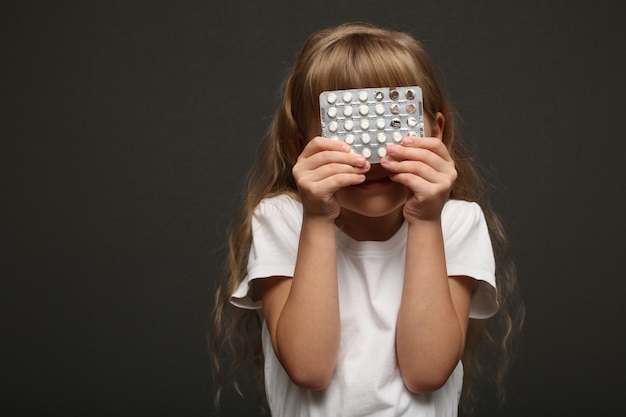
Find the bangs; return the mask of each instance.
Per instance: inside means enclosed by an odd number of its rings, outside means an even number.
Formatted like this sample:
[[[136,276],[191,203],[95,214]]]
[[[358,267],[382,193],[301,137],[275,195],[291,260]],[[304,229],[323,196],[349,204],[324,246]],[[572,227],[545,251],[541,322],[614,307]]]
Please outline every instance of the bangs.
[[[315,58],[309,67],[308,75],[305,84],[308,90],[305,94],[310,99],[306,106],[311,111],[317,111],[319,94],[324,91],[348,89],[409,86],[416,85],[421,86],[422,78],[416,61],[411,54],[402,44],[397,41],[361,33],[355,33],[338,40]]]

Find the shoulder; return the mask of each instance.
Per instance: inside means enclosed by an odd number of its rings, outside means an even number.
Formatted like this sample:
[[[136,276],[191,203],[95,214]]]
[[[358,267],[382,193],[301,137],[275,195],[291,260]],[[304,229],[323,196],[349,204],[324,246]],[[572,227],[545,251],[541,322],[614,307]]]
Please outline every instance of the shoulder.
[[[257,206],[255,209],[255,213],[263,213],[269,211],[283,210],[292,211],[302,211],[302,204],[296,198],[296,197],[289,194],[278,194],[273,196],[264,198]]]
[[[297,227],[301,224],[302,218],[302,204],[295,197],[288,194],[281,194],[263,199],[255,208],[252,222],[254,230],[265,225],[270,224],[282,223],[291,225]]]
[[[492,271],[494,264],[494,259],[489,230],[482,209],[477,203],[465,201],[452,200],[445,205],[442,215],[442,229],[447,260],[452,264],[467,266],[471,264],[475,268],[479,263],[481,269]],[[474,275],[466,273],[464,275],[474,276]],[[459,275],[458,271],[453,275]]]
[[[470,312],[470,318],[486,318],[494,314],[498,308],[496,293],[495,261],[488,228],[484,214],[479,204],[473,202],[457,200],[450,200],[444,207],[442,214],[442,228],[444,235],[444,241],[448,274],[472,277],[479,283],[472,297]]]
[[[468,217],[476,219],[484,217],[483,212],[479,204],[475,202],[471,201],[461,200],[449,200],[444,206],[442,213],[442,218],[449,220],[456,220],[460,218],[464,218]]]
[[[449,200],[445,205],[442,211],[442,226],[444,230],[450,232],[454,230],[472,228],[477,227],[481,228],[486,226],[486,222],[484,214],[479,204],[475,202],[460,200]]]

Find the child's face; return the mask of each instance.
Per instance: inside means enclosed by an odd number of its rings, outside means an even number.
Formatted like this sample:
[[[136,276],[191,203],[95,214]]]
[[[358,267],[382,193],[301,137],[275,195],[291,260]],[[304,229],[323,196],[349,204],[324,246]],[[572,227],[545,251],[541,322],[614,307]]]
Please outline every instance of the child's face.
[[[370,170],[366,174],[366,181],[359,185],[346,187],[340,190],[336,194],[337,199],[342,208],[342,216],[344,220],[351,218],[367,218],[389,216],[402,216],[402,208],[407,198],[407,193],[404,186],[389,179],[389,173],[377,162],[371,166]],[[315,137],[321,135],[321,126],[319,118],[315,118],[309,123],[305,144]],[[354,224],[354,227],[365,227],[365,225]],[[361,216],[349,216],[356,213]]]
[[[342,208],[342,214],[354,213],[367,218],[379,218],[388,217],[391,219],[399,219],[402,215],[402,208],[408,198],[407,189],[401,184],[390,180],[388,171],[383,168],[380,163],[372,164],[370,171],[366,173],[366,180],[361,184],[340,189],[336,194],[337,199]]]
[[[362,184],[343,188],[335,194],[342,208],[342,216],[346,218],[343,214],[359,214],[353,218],[361,217],[364,222],[368,218],[380,218],[387,217],[391,220],[402,218],[402,207],[409,196],[407,188],[400,184],[389,179],[389,172],[378,163],[372,165],[370,170],[366,174],[366,181]],[[425,118],[425,135],[430,136],[436,136],[441,138],[443,127],[443,116],[439,113],[436,121],[430,121],[428,117]],[[321,134],[321,127],[319,117],[309,123],[306,142]]]

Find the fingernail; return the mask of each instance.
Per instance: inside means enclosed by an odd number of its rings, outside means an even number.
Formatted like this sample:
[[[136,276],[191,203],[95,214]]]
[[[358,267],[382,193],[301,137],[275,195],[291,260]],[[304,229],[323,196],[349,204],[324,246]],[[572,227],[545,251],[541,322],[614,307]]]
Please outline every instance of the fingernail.
[[[404,145],[410,145],[414,143],[414,141],[412,137],[408,136],[403,138],[401,143]]]

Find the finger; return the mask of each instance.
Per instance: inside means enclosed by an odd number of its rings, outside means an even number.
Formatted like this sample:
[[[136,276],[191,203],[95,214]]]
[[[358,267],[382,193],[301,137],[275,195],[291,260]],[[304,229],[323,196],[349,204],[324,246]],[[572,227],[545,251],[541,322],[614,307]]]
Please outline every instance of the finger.
[[[352,152],[350,146],[342,142],[320,137],[316,137],[309,142],[298,158],[297,164],[301,165],[307,169],[314,169],[322,165],[330,163],[342,163],[358,167],[363,167],[369,164],[363,157]]]
[[[321,151],[308,157],[300,159],[296,162],[308,169],[315,169],[328,164],[342,164],[357,168],[363,168],[368,166],[369,164],[363,156],[355,153],[347,152],[349,153],[333,151]]]
[[[299,158],[292,170],[296,182],[300,184],[307,181],[312,182],[318,181],[336,174],[361,174],[367,172],[372,166],[360,155],[349,153],[327,151],[323,151],[315,154],[307,158]]]
[[[323,164],[313,169],[294,170],[294,174],[299,181],[317,182],[336,175],[347,174],[364,174],[369,170],[369,166],[354,166],[343,163],[326,163],[328,164]]]
[[[347,153],[350,152],[350,146],[343,142],[337,140],[333,140],[325,138],[319,136],[310,140],[306,145],[301,154],[302,157],[307,158],[317,153],[324,151],[331,151]]]
[[[390,175],[390,179],[403,185],[415,194],[430,195],[434,195],[442,193],[447,194],[452,187],[454,182],[454,177],[452,176],[437,174],[431,176],[425,175],[417,175],[410,173],[404,172]]]
[[[451,173],[454,169],[454,164],[451,160],[447,161],[437,154],[428,149],[418,148],[406,148],[402,146],[392,145],[388,145],[388,157],[381,159],[381,163],[391,172],[410,172],[419,175],[428,175],[429,172],[438,173]]]
[[[337,152],[322,152],[305,159],[299,159],[293,168],[292,173],[296,182],[299,186],[303,186],[307,182],[316,182],[338,174],[363,174],[370,170],[371,165],[362,156],[354,154],[344,154]]]
[[[451,161],[452,159],[446,146],[439,138],[435,137],[423,137],[423,138],[411,136],[403,137],[400,143],[404,148],[411,148],[426,149],[436,154],[446,161]]]
[[[332,191],[333,193],[342,188],[352,185],[356,185],[364,182],[366,178],[365,174],[347,173],[339,173],[325,178],[315,183],[322,187]]]
[[[321,196],[331,196],[340,189],[352,185],[356,185],[364,182],[366,178],[365,174],[351,173],[337,173],[337,174],[325,177],[322,178],[316,181],[303,181],[297,185],[301,192],[305,194]]]

